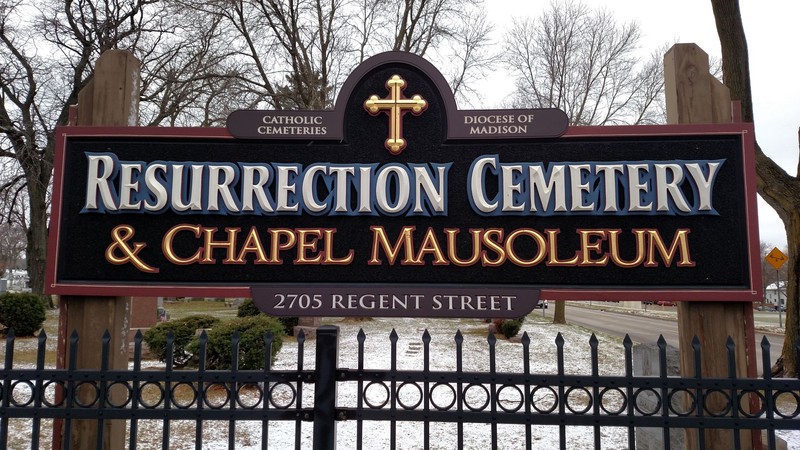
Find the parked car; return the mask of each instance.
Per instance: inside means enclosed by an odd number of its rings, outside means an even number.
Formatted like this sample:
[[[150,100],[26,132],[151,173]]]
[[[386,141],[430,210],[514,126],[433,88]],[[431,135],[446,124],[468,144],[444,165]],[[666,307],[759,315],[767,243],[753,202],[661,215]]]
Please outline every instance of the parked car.
[[[535,308],[546,309],[548,308],[548,301],[546,300],[540,300],[535,307]]]
[[[662,300],[657,302],[657,305],[662,306],[676,306],[676,303],[672,301],[668,301]]]

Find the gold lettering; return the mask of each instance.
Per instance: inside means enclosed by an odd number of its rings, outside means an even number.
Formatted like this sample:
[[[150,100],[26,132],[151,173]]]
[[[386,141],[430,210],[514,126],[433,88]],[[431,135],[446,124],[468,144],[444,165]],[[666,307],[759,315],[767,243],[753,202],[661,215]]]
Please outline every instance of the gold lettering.
[[[354,250],[350,249],[347,256],[338,259],[333,256],[333,243],[336,230],[334,229],[323,229],[324,239],[324,257],[323,264],[340,265],[348,265],[353,261],[354,255]]]
[[[448,261],[444,256],[433,229],[429,227],[427,230],[415,260],[416,264],[424,264],[422,258],[429,253],[434,256],[433,265],[449,265]]]
[[[198,247],[198,250],[191,256],[187,258],[182,258],[176,255],[173,246],[173,241],[175,237],[179,232],[188,231],[193,233],[196,239],[201,237],[201,227],[197,225],[180,224],[171,228],[164,236],[162,240],[162,249],[163,253],[169,262],[178,265],[187,265],[199,262],[202,257],[203,253],[202,247]]]
[[[470,229],[469,232],[472,236],[472,253],[469,259],[465,260],[460,259],[457,254],[457,236],[460,232],[460,229],[456,228],[447,228],[443,230],[447,236],[447,241],[448,257],[451,262],[457,266],[462,267],[470,266],[477,263],[481,255],[481,229]]]
[[[543,235],[538,231],[531,229],[524,228],[515,230],[509,234],[505,244],[505,250],[509,260],[516,265],[524,267],[532,267],[541,263],[547,255],[547,244]],[[536,245],[537,250],[534,257],[529,260],[521,259],[516,253],[514,249],[514,243],[519,236],[528,236],[532,238]]]
[[[679,251],[681,256],[677,263],[677,267],[695,267],[695,262],[691,260],[689,249],[688,239],[689,229],[678,229],[668,250],[658,230],[652,229],[646,230],[649,237],[648,254],[648,258],[644,266],[647,267],[655,267],[659,265],[654,258],[656,248],[660,254],[666,267],[670,267],[677,251]]]
[[[373,233],[373,241],[371,257],[367,264],[372,265],[380,265],[382,262],[378,255],[379,248],[382,248],[390,265],[394,265],[396,259],[402,246],[405,257],[400,263],[404,265],[415,265],[418,263],[412,258],[413,252],[413,242],[412,235],[416,228],[413,226],[404,226],[394,246],[390,245],[385,229],[381,226],[371,226],[370,228]]]
[[[609,253],[613,264],[620,267],[627,268],[631,268],[639,266],[645,260],[646,254],[645,238],[646,230],[640,229],[633,229],[632,232],[635,236],[636,242],[635,247],[636,251],[636,255],[634,259],[630,261],[624,260],[620,254],[619,236],[621,233],[621,229],[616,229],[612,230],[606,230],[609,236],[608,239],[610,249]]]
[[[507,257],[504,249],[501,243],[503,242],[504,234],[504,230],[499,228],[485,229],[482,235],[482,241],[484,246],[497,254],[497,258],[493,259],[489,258],[486,250],[482,250],[481,254],[482,258],[482,263],[484,267],[498,267],[505,263]],[[496,237],[497,239],[493,241],[492,237]]]
[[[580,236],[580,250],[581,258],[579,266],[603,266],[607,265],[609,259],[608,254],[603,252],[602,246],[603,242],[606,238],[607,230],[577,230]],[[602,258],[594,260],[590,258],[592,252],[598,253],[603,255]],[[593,237],[596,237],[600,239],[594,241],[589,240]]]
[[[548,236],[548,242],[549,258],[546,264],[548,266],[575,266],[580,258],[580,251],[576,251],[574,256],[568,260],[558,260],[558,234],[560,233],[560,229],[548,229],[544,231]]]

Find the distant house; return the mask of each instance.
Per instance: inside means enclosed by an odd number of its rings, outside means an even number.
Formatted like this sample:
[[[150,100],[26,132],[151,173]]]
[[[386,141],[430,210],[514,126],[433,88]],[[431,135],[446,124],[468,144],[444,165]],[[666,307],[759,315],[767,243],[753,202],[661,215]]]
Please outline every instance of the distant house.
[[[765,288],[765,303],[778,306],[779,304],[779,297],[780,299],[780,305],[784,305],[786,302],[786,283],[783,281],[781,281],[779,286],[776,282],[769,285]]]
[[[30,291],[28,274],[26,270],[13,269],[5,271],[3,278],[6,281],[5,286],[6,290],[14,292],[26,292]]]

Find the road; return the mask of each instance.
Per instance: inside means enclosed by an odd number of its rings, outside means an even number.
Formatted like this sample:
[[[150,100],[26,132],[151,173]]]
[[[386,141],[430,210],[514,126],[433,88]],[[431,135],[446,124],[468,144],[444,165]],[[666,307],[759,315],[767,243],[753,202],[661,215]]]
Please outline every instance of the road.
[[[615,336],[624,337],[627,333],[633,341],[639,343],[655,343],[661,334],[668,344],[677,348],[679,347],[677,324],[677,320],[667,320],[643,316],[635,316],[628,314],[604,310],[573,306],[568,303],[566,313],[568,323],[582,326],[595,331]],[[770,356],[773,364],[779,355],[784,342],[783,335],[777,334],[766,334],[771,345]],[[757,361],[758,373],[761,374],[761,349],[760,345],[764,334],[756,331]],[[554,309],[554,305],[552,302],[544,314],[551,317]]]

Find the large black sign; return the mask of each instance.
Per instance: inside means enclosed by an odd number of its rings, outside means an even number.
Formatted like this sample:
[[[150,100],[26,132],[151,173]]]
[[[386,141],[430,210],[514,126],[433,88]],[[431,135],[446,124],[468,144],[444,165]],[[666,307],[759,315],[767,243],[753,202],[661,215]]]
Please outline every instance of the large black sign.
[[[426,308],[432,311],[436,285],[464,288],[489,288],[487,308],[510,305],[499,299],[509,287],[532,289],[549,299],[600,299],[753,300],[759,284],[751,124],[709,126],[573,127],[566,131],[565,116],[558,110],[458,110],[439,73],[423,60],[410,55],[393,53],[369,60],[348,79],[332,112],[239,111],[229,118],[229,131],[219,129],[131,128],[59,128],[48,290],[59,294],[250,296],[252,287],[267,288],[276,303],[284,294],[329,300],[324,305],[346,305],[347,295],[397,294],[388,300],[408,306],[421,285],[431,287]]]

